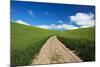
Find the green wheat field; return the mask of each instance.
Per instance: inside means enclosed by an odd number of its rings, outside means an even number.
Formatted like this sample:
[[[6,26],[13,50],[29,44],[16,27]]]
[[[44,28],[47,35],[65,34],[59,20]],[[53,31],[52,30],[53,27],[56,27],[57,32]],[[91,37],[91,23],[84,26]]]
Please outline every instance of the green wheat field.
[[[72,30],[62,30],[64,31],[58,30],[51,30],[43,29],[36,27],[28,26],[16,23],[11,22],[11,65],[17,65],[15,66],[22,65],[30,65],[32,61],[39,52],[43,45],[48,39],[50,36],[57,35],[58,39],[67,47],[71,50],[76,51],[78,56],[84,61],[95,61],[95,27],[83,28]]]

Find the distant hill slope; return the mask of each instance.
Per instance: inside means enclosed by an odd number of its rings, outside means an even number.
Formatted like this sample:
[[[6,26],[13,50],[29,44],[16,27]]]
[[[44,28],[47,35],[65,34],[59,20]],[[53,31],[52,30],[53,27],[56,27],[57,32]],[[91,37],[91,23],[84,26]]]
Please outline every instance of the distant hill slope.
[[[31,61],[39,51],[42,46],[45,42],[52,34],[53,31],[48,31],[48,30],[35,27],[28,26],[16,23],[11,22],[11,64],[14,65],[28,65],[32,62]]]
[[[91,27],[89,28],[82,28],[74,30],[64,31],[58,36],[58,38],[61,42],[65,44],[65,46],[66,46],[72,50],[76,51],[79,56],[85,61],[94,61],[95,59],[95,27]]]
[[[73,30],[63,31],[62,35],[60,34],[62,36],[72,38],[78,38],[76,39],[81,38],[82,38],[90,40],[94,40],[95,38],[95,27],[91,27],[87,28],[82,28]]]
[[[32,60],[35,56],[40,50],[43,45],[47,40],[50,36],[54,35],[58,35],[58,39],[65,44],[65,46],[69,47],[72,50],[74,50],[80,53],[79,56],[85,61],[95,60],[94,59],[94,54],[95,56],[94,51],[95,51],[94,48],[94,41],[95,43],[94,39],[95,39],[94,33],[95,35],[94,30],[95,32],[94,27],[88,28],[79,29],[66,31],[51,30],[43,29],[36,27],[28,26],[12,22],[11,23],[11,64],[14,65],[28,65],[30,64]]]
[[[21,48],[21,45],[20,44],[26,44],[28,40],[29,41],[32,41],[30,40],[35,41],[41,39],[42,39],[42,37],[48,36],[53,35],[51,34],[55,31],[50,30],[50,31],[46,29],[42,29],[37,27],[27,26],[22,24],[14,23],[12,21],[11,26],[11,32],[12,36],[11,34],[12,38],[12,45],[14,42],[14,46],[16,43],[18,47],[18,43],[20,46],[19,48]],[[24,43],[23,42],[24,40]],[[29,44],[28,43],[28,45],[29,45]],[[23,45],[22,46],[23,48]],[[15,48],[16,48],[16,47],[15,46]]]

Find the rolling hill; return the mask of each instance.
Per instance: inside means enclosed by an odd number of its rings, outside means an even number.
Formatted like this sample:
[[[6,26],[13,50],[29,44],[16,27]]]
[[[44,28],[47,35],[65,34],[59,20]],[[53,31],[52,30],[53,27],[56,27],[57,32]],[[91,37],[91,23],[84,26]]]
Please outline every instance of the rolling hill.
[[[85,61],[94,61],[95,59],[95,29],[94,27],[86,28],[79,29],[66,31],[67,30],[62,31],[54,30],[50,30],[38,28],[36,27],[28,26],[16,23],[11,22],[11,65],[29,65],[32,61],[32,60],[39,52],[43,45],[47,40],[50,36],[55,35],[57,35],[58,39],[63,43],[64,43],[66,47],[70,48],[71,50],[76,51],[78,56],[79,56]]]
[[[58,36],[58,38],[61,42],[65,44],[65,46],[71,49],[72,50],[77,52],[77,56],[78,54],[81,58],[82,59],[85,61],[94,61],[95,59],[95,27],[91,27],[89,28],[82,28],[75,30],[63,31],[63,33]]]
[[[49,31],[45,29],[42,29],[34,27],[24,25],[16,23],[13,23],[12,21],[11,26],[11,64],[14,65],[27,65],[31,63],[31,59],[33,59],[37,53],[38,53],[40,49],[47,39],[51,36],[53,31]]]

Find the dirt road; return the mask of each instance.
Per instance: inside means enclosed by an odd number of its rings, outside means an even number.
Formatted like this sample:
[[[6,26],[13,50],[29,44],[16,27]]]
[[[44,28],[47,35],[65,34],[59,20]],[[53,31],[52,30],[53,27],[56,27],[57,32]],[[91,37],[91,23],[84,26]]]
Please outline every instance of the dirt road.
[[[75,62],[82,62],[82,61],[78,56],[73,53],[71,52],[73,51],[71,51],[67,48],[63,45],[65,44],[63,44],[58,40],[56,36],[52,36],[52,38],[51,36],[43,46],[40,51],[40,52],[33,61],[32,64],[32,65],[37,64],[45,64],[58,63],[62,63]]]

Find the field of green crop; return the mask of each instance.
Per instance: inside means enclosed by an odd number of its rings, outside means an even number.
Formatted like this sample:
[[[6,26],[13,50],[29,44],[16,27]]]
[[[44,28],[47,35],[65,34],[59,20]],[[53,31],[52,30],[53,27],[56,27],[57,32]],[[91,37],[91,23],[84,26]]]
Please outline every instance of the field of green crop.
[[[43,45],[47,40],[50,36],[55,35],[57,35],[59,40],[63,43],[64,43],[66,47],[71,48],[69,49],[73,50],[77,52],[77,56],[78,55],[85,61],[94,61],[95,59],[95,32],[94,27],[81,29],[66,31],[50,30],[38,28],[36,27],[28,26],[16,23],[11,22],[11,65],[21,66],[22,65],[30,65],[36,54],[38,54]]]
[[[15,23],[12,22],[11,25],[11,65],[29,65],[34,57],[39,51],[48,38],[52,35],[54,34],[51,34],[55,31],[49,31],[45,29],[42,29],[34,27],[24,25]]]
[[[94,61],[95,59],[95,28],[93,27],[89,28],[85,28],[74,30],[67,31],[63,31],[58,37],[58,38],[61,42],[65,44],[65,46],[71,49],[71,50],[76,51],[78,56],[84,61]]]

